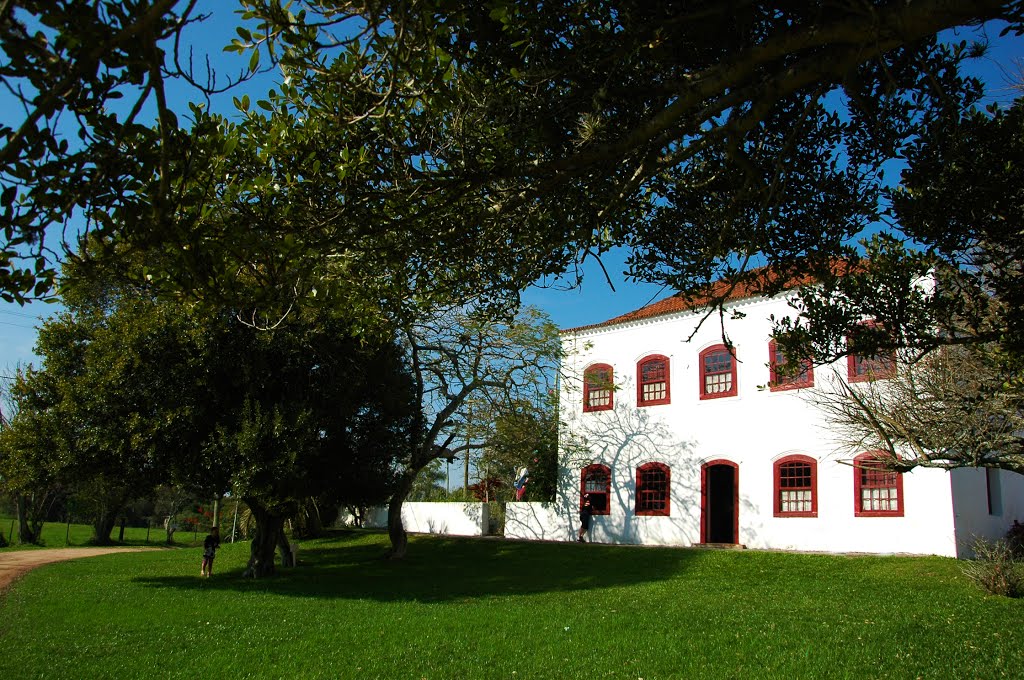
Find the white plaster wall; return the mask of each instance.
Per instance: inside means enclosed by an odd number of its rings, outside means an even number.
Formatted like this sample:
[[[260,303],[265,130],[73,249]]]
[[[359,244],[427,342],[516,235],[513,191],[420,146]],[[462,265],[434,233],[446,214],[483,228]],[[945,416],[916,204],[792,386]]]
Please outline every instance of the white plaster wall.
[[[487,534],[489,516],[487,504],[481,503],[407,502],[403,504],[402,519],[406,531],[414,533],[425,533],[468,536],[481,536]],[[387,528],[387,506],[371,508],[367,515],[365,524],[369,528]]]
[[[736,351],[738,396],[701,401],[699,397],[699,354],[705,348],[721,343],[721,327],[714,316],[694,332],[699,315],[684,313],[566,335],[561,398],[563,429],[560,439],[562,472],[555,510],[524,509],[514,517],[523,525],[505,533],[519,537],[557,538],[575,536],[564,527],[577,521],[580,469],[593,462],[606,464],[613,470],[611,515],[594,517],[593,538],[602,542],[688,545],[700,542],[700,471],[703,463],[722,458],[739,465],[739,542],[751,547],[846,552],[957,554],[949,473],[922,469],[904,475],[904,517],[854,517],[854,469],[845,464],[855,453],[838,448],[814,406],[805,397],[831,380],[847,378],[845,358],[830,367],[815,368],[815,388],[774,392],[769,391],[770,314],[781,317],[792,313],[784,298],[742,300],[729,309],[747,315],[741,320],[726,319],[725,326]],[[773,518],[773,461],[796,452],[818,460],[818,518]],[[649,462],[663,462],[671,467],[671,515],[667,517],[636,517],[633,512],[636,466]],[[638,408],[636,402],[636,366],[640,358],[657,353],[670,357],[670,404]],[[612,364],[616,387],[613,410],[583,413],[582,374],[593,363]]]
[[[959,556],[968,557],[973,554],[971,547],[977,539],[996,540],[1004,537],[1014,520],[1024,523],[1024,475],[1010,471],[1000,470],[996,472],[998,479],[992,514],[989,513],[988,490],[985,469],[968,468],[955,470],[951,473],[956,540]]]

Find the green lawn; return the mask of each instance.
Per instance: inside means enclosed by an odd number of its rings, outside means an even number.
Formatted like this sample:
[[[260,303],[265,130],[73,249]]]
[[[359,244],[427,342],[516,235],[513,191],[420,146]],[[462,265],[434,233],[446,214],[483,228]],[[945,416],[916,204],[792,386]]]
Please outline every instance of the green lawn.
[[[303,544],[299,567],[258,582],[239,579],[249,545],[226,545],[219,554],[213,579],[199,579],[200,550],[192,549],[98,557],[40,568],[17,583],[0,603],[0,678],[58,677],[309,678],[481,678],[908,677],[943,678],[1020,677],[1024,669],[1024,601],[986,596],[965,580],[956,561],[938,558],[854,557],[468,540],[424,536],[412,538],[409,559],[398,563],[381,560],[387,541],[383,534],[355,532]]]
[[[0,552],[16,550],[47,548],[63,548],[67,546],[82,546],[91,544],[93,529],[90,525],[74,524],[48,522],[43,525],[41,545],[17,545],[17,527],[13,518],[0,516],[0,531],[5,539],[13,539],[12,544],[5,548],[0,548]],[[162,545],[166,543],[166,533],[162,527],[155,527],[148,531],[146,528],[126,527],[123,545]],[[178,529],[174,536],[175,544],[191,545],[196,542],[195,532]],[[111,533],[111,538],[116,541],[119,536],[120,528],[116,526]],[[205,530],[198,532],[198,542],[202,541],[206,534]]]

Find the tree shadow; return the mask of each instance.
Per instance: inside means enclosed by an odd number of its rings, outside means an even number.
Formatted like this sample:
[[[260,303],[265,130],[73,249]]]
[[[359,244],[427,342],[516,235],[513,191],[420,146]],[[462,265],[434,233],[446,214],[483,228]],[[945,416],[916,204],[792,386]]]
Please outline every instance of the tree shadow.
[[[152,588],[262,592],[303,597],[396,601],[441,602],[478,598],[521,596],[552,592],[564,592],[616,587],[666,580],[677,576],[698,553],[676,548],[642,548],[644,555],[638,559],[637,548],[591,544],[557,543],[411,535],[408,557],[397,562],[382,558],[387,540],[383,533],[355,531],[342,534],[330,543],[302,549],[299,567],[280,571],[275,577],[261,580],[241,579],[241,569],[221,573],[210,579],[182,576],[136,577],[133,581]]]

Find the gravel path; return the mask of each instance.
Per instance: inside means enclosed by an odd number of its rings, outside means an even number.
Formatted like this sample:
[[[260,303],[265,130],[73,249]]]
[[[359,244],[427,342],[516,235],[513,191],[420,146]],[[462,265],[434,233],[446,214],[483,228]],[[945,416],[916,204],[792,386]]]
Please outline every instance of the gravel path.
[[[80,548],[48,549],[34,550],[12,551],[0,553],[0,591],[4,590],[15,580],[35,567],[50,563],[113,553],[136,552],[159,549],[160,548],[120,547],[103,547],[89,548]]]

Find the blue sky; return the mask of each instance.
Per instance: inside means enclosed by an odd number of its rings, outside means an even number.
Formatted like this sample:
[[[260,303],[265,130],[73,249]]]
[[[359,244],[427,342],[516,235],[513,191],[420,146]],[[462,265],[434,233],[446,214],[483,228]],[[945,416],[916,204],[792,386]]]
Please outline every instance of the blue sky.
[[[623,274],[626,253],[618,249],[603,257],[603,264],[611,279],[610,286],[601,267],[591,260],[583,265],[584,282],[577,290],[562,290],[563,286],[529,289],[523,296],[523,300],[546,311],[558,326],[564,328],[598,322],[641,307],[672,292],[655,285],[628,282]],[[38,361],[32,351],[39,320],[53,313],[60,307],[37,302],[23,307],[0,302],[0,376],[9,375],[16,364]],[[245,68],[248,58],[222,52],[221,48],[234,36],[233,3],[222,0],[202,0],[201,4],[211,15],[211,19],[191,30],[195,62],[199,67],[207,53],[218,72],[224,75],[236,75]],[[1024,39],[1009,37],[998,39],[998,29],[987,31],[993,45],[988,56],[971,64],[969,68],[988,82],[990,100],[1006,101],[1012,98],[1007,78],[1017,73],[1015,60],[1024,59]],[[170,88],[168,95],[179,103],[175,108],[181,110],[189,93],[184,88]],[[212,102],[216,110],[229,111],[231,96],[240,96],[238,91]],[[258,83],[250,83],[246,88],[252,95],[262,94],[271,84],[265,79]],[[962,37],[968,40],[978,39],[976,34],[966,32]],[[4,96],[0,93],[0,104],[4,104]]]

